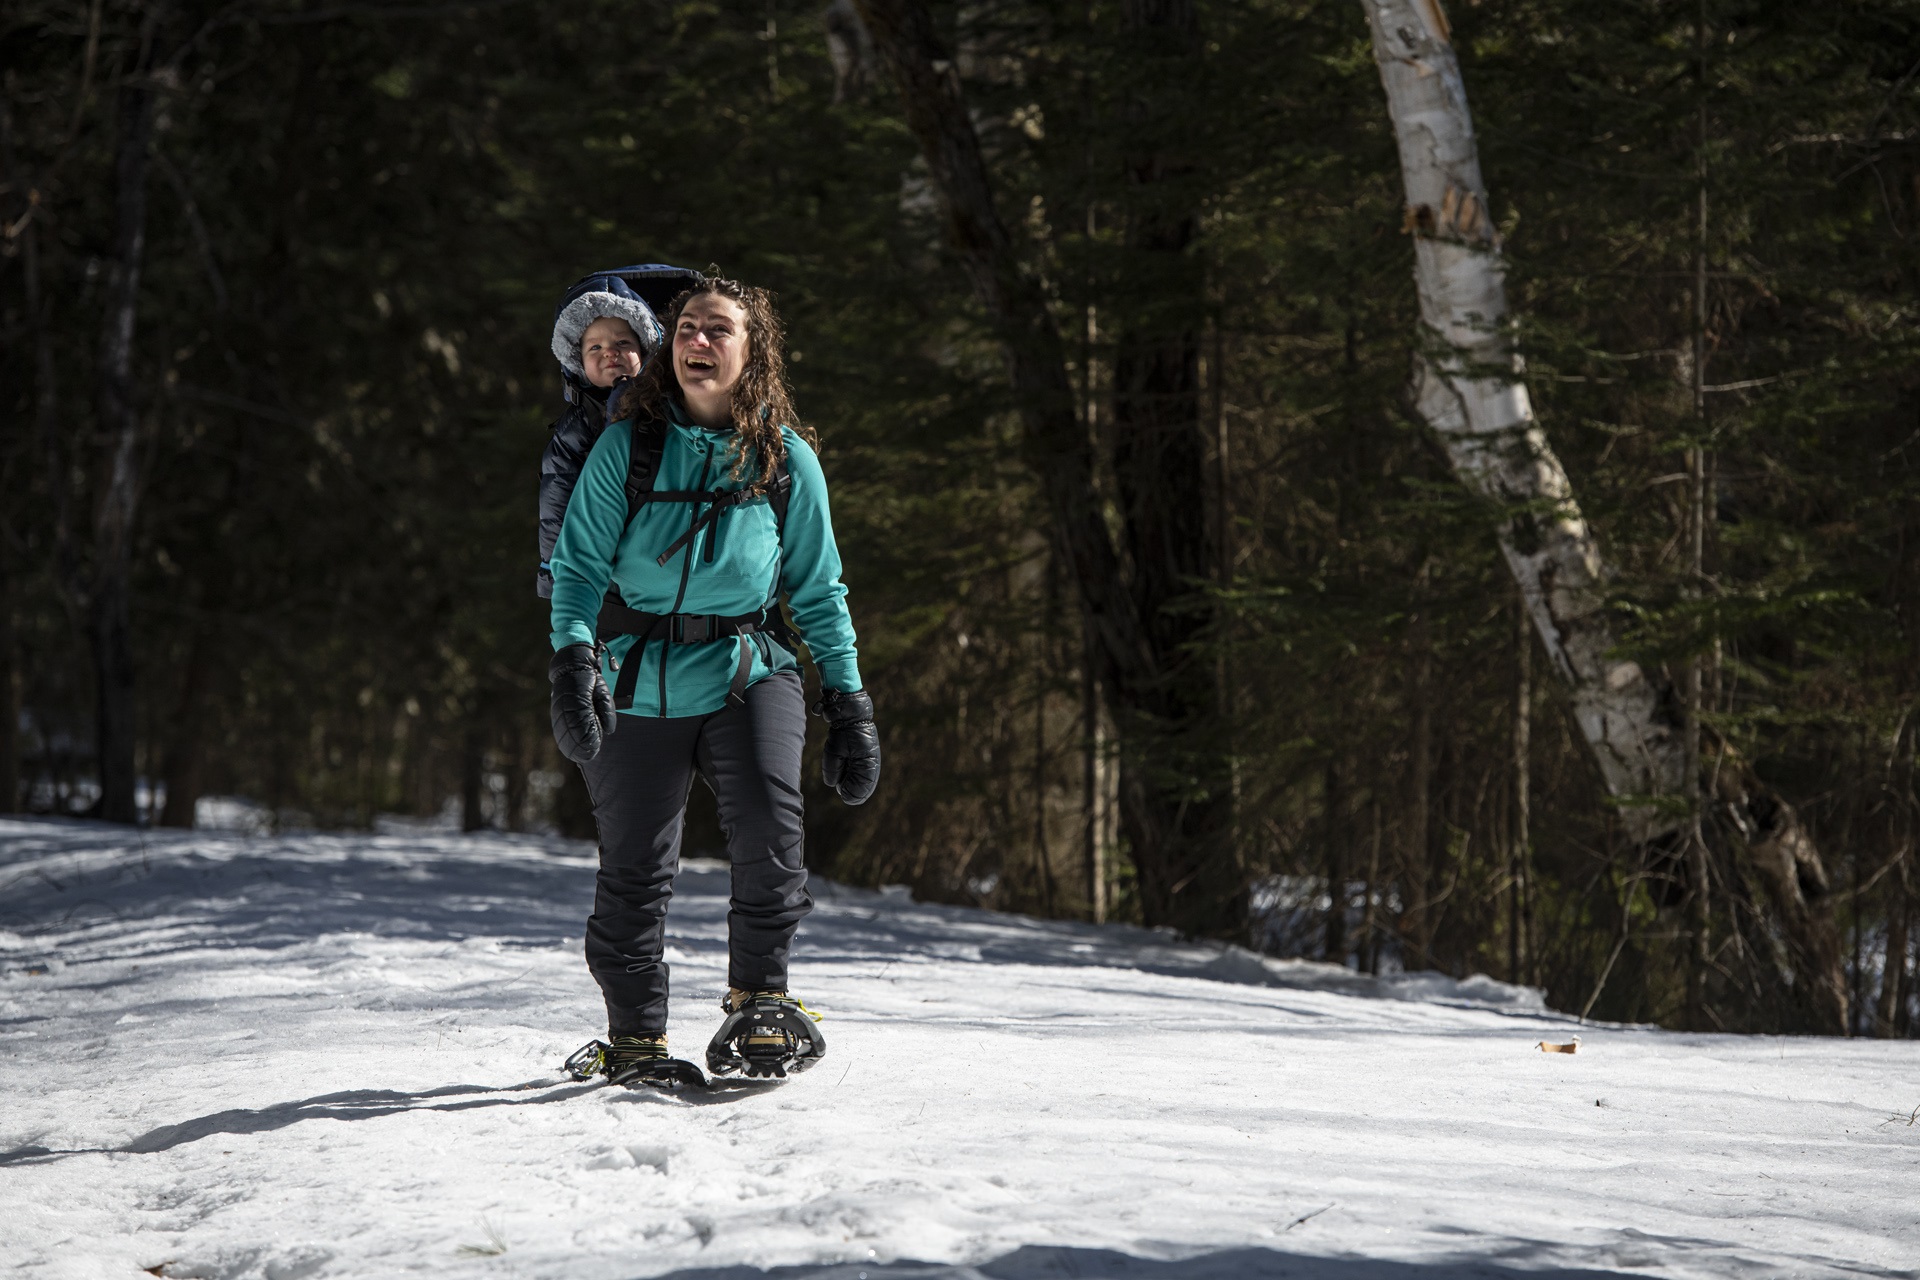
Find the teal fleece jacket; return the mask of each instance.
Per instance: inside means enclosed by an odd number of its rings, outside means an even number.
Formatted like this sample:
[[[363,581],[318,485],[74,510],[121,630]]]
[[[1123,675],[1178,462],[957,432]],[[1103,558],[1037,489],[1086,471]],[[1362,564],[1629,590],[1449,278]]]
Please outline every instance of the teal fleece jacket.
[[[646,612],[739,615],[755,612],[781,589],[826,687],[851,692],[862,687],[839,555],[832,530],[825,480],[817,456],[794,431],[782,427],[792,485],[783,539],[774,513],[764,496],[734,507],[661,566],[656,558],[687,530],[700,510],[688,502],[645,503],[627,526],[625,487],[632,432],[624,419],[607,427],[584,464],[550,561],[553,578],[550,639],[554,649],[595,642],[595,621],[609,582],[629,607]],[[796,657],[764,634],[692,644],[648,643],[627,714],[657,717],[707,715],[724,706],[743,643],[753,646],[750,683],[798,666]],[[689,423],[680,405],[669,403],[670,419],[655,490],[735,490],[747,486],[730,475],[738,440],[733,431],[713,431]],[[609,642],[601,673],[610,687],[637,638],[624,635]]]

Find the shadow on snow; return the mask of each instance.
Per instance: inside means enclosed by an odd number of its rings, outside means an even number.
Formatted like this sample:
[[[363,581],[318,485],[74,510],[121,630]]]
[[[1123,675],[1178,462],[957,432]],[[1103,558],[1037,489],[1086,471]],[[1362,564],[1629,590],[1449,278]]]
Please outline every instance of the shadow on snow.
[[[0,1165],[46,1161],[85,1154],[155,1154],[217,1135],[238,1135],[271,1132],[305,1121],[323,1119],[346,1121],[372,1119],[406,1112],[429,1111],[449,1112],[564,1101],[607,1086],[599,1082],[563,1083],[539,1080],[506,1087],[451,1085],[424,1091],[364,1090],[343,1091],[255,1109],[233,1108],[179,1123],[160,1126],[116,1147],[57,1149],[31,1145],[0,1152]],[[778,1088],[781,1082],[717,1078],[709,1088],[667,1091],[648,1088],[624,1089],[615,1094],[621,1100],[670,1102],[690,1106],[722,1105],[751,1098]]]
[[[749,1266],[685,1269],[651,1280],[1617,1280],[1631,1273],[1593,1269],[1510,1267],[1486,1259],[1419,1263],[1296,1254],[1255,1247],[1231,1249],[1177,1260],[1144,1259],[1109,1250],[1050,1246],[1026,1246],[976,1266],[906,1261],[761,1268]],[[1510,1250],[1519,1258],[1536,1251],[1533,1245],[1518,1243]]]
[[[86,1154],[149,1154],[162,1152],[212,1136],[265,1133],[313,1119],[354,1120],[370,1119],[410,1111],[452,1111],[566,1100],[596,1087],[589,1084],[555,1085],[545,1080],[501,1088],[458,1084],[419,1092],[384,1090],[343,1091],[256,1109],[233,1108],[175,1124],[159,1126],[117,1147],[62,1149],[28,1146],[0,1153],[0,1165]]]

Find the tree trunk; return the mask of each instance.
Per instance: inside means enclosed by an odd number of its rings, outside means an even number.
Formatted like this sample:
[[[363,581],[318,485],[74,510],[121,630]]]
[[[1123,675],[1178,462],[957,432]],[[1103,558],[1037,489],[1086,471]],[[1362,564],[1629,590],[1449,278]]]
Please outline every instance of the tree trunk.
[[[483,729],[476,719],[470,720],[462,736],[461,766],[462,831],[469,833],[484,829],[486,824],[484,810],[486,737]]]
[[[1532,982],[1533,955],[1531,937],[1530,883],[1531,873],[1530,823],[1531,795],[1531,629],[1524,606],[1517,613],[1515,664],[1515,702],[1512,738],[1513,780],[1512,832],[1510,842],[1509,980],[1520,985]]]
[[[1100,678],[1130,748],[1122,799],[1146,922],[1201,934],[1238,934],[1244,922],[1245,887],[1220,842],[1215,803],[1183,803],[1158,779],[1177,774],[1195,749],[1190,702],[1173,676],[1192,666],[1186,655],[1167,647],[1167,619],[1141,610],[1160,607],[1160,588],[1130,589],[1097,499],[1092,438],[1075,407],[1062,338],[1042,287],[1024,271],[1010,235],[994,206],[991,182],[951,55],[943,48],[922,0],[856,0],[878,52],[900,91],[906,119],[920,146],[948,219],[949,235],[980,305],[997,332],[1021,415],[1024,458],[1041,485],[1056,556],[1075,581]],[[1156,566],[1185,563],[1162,546],[1147,557]],[[1189,424],[1198,443],[1197,415]]]
[[[1047,649],[1043,638],[1037,648],[1037,666],[1033,715],[1033,755],[1031,781],[1033,796],[1033,837],[1039,889],[1043,913],[1050,918],[1056,915],[1056,889],[1052,866],[1048,825],[1048,781],[1047,758],[1048,752],[1046,728],[1048,674],[1045,663]],[[1045,597],[1050,605],[1056,594],[1049,588]]]
[[[516,724],[510,729],[505,767],[506,771],[504,801],[506,810],[504,825],[509,832],[523,832],[528,829],[527,806],[529,791],[528,735],[524,724]]]
[[[1349,802],[1340,760],[1328,759],[1324,770],[1323,833],[1328,905],[1324,920],[1322,959],[1329,963],[1344,965],[1348,946],[1346,934],[1346,888],[1349,876],[1347,851],[1350,835]]]
[[[1821,857],[1793,807],[1759,783],[1747,766],[1722,744],[1722,759],[1717,770],[1717,798],[1745,839],[1748,862],[1764,888],[1786,942],[1814,1026],[1832,1035],[1849,1033],[1849,991],[1845,970],[1845,949],[1831,913],[1829,883]]]
[[[1379,972],[1378,923],[1377,905],[1378,901],[1382,832],[1382,819],[1380,802],[1376,794],[1369,806],[1371,834],[1360,931],[1358,962],[1362,971],[1376,976]]]
[[[1430,872],[1431,827],[1432,739],[1431,642],[1425,614],[1426,600],[1416,600],[1416,611],[1409,625],[1408,699],[1411,704],[1411,729],[1409,742],[1408,803],[1407,824],[1403,841],[1401,880],[1405,894],[1403,929],[1412,941],[1423,964],[1432,949],[1434,925],[1431,900],[1433,890]],[[1403,963],[1411,969],[1415,957],[1402,955]],[[1420,573],[1420,586],[1425,587],[1426,570]]]
[[[1892,890],[1888,895],[1886,940],[1881,985],[1875,1010],[1874,1035],[1884,1038],[1898,1035],[1898,1014],[1905,1002],[1904,980],[1909,939],[1909,909],[1907,868],[1904,853],[1895,869]]]
[[[139,291],[146,239],[147,183],[156,92],[153,76],[158,27],[167,5],[155,5],[147,14],[139,55],[118,92],[116,104],[115,223],[96,373],[98,422],[107,449],[93,513],[93,565],[85,594],[87,623],[96,680],[96,744],[101,792],[99,816],[111,822],[134,823],[139,819],[135,803],[135,677],[129,615],[132,547],[142,479],[142,426],[136,401],[132,364]]]
[[[18,597],[13,583],[0,572],[0,658],[0,815],[20,811],[21,766],[19,724],[21,709],[21,676],[18,660],[18,641],[13,604]],[[0,546],[0,559],[10,560],[8,549]]]
[[[1212,611],[1191,599],[1217,573],[1199,382],[1199,332],[1205,285],[1189,253],[1197,224],[1193,209],[1170,207],[1163,188],[1192,167],[1160,146],[1165,120],[1179,113],[1170,96],[1194,76],[1200,33],[1192,0],[1124,0],[1121,23],[1141,67],[1129,108],[1129,137],[1146,140],[1124,158],[1131,198],[1126,227],[1126,277],[1137,291],[1123,303],[1113,370],[1113,459],[1134,610],[1147,631],[1160,671],[1147,706],[1168,749],[1127,757],[1125,821],[1130,844],[1162,855],[1137,860],[1143,905],[1153,917],[1171,918],[1182,895],[1220,903],[1223,917],[1243,917],[1243,886],[1229,846],[1231,784],[1218,743],[1218,686],[1212,667],[1195,653],[1212,626]]]
[[[164,766],[166,799],[159,822],[163,827],[189,829],[194,826],[197,802],[204,791],[206,704],[212,681],[215,643],[202,627],[197,627],[191,640],[179,702],[171,721]]]
[[[1672,839],[1691,825],[1685,804],[1691,768],[1672,708],[1674,691],[1660,686],[1635,662],[1618,657],[1605,599],[1606,564],[1574,498],[1570,482],[1533,415],[1509,336],[1500,253],[1488,207],[1463,81],[1439,0],[1363,0],[1398,145],[1416,256],[1415,278],[1425,333],[1413,369],[1413,400],[1467,488],[1506,509],[1499,540],[1550,660],[1569,690],[1576,718],[1629,836],[1641,845]],[[1741,834],[1802,969],[1814,1021],[1823,1030],[1843,1035],[1848,1027],[1842,950],[1826,897],[1826,878],[1817,850],[1791,806],[1770,793],[1747,767],[1722,765],[1720,798]]]
[[[864,99],[873,77],[873,46],[850,0],[831,0],[820,17],[835,78],[833,101],[836,105],[850,101]]]
[[[1111,734],[1106,706],[1100,696],[1089,641],[1082,671],[1082,730],[1085,737],[1083,764],[1083,853],[1089,905],[1089,919],[1098,924],[1106,921],[1110,906],[1109,869],[1114,841],[1114,812],[1117,807],[1113,774]]]
[[[79,620],[84,610],[84,582],[79,572],[70,516],[67,454],[60,429],[56,357],[51,308],[44,296],[38,231],[41,213],[33,192],[27,192],[18,235],[25,308],[33,336],[35,429],[43,456],[50,513],[52,577],[72,620]],[[70,809],[61,782],[68,762],[63,752],[56,756],[49,745],[46,763],[56,811],[65,814]],[[22,173],[14,154],[10,104],[0,99],[0,141],[9,175]],[[10,683],[10,700],[15,710],[9,724],[9,739],[17,749],[18,675]]]
[[[1690,395],[1697,440],[1685,450],[1688,501],[1684,527],[1687,545],[1687,598],[1697,598],[1704,579],[1705,525],[1705,469],[1701,442],[1708,438],[1706,397],[1707,329],[1707,271],[1706,248],[1708,209],[1705,163],[1707,132],[1704,0],[1694,30],[1701,99],[1697,123],[1696,164],[1698,168],[1692,295],[1692,350]],[[1686,1018],[1689,1030],[1706,1031],[1706,981],[1711,962],[1712,872],[1701,816],[1702,800],[1699,765],[1702,739],[1703,671],[1699,653],[1689,653],[1683,669],[1682,710],[1683,752],[1686,761],[1685,794],[1690,821],[1685,833],[1688,886],[1687,914],[1690,939],[1686,994]]]
[[[26,545],[24,534],[12,527],[10,520],[0,520],[0,815],[20,811],[21,766],[19,726],[22,694],[17,613],[22,596],[16,550]],[[38,211],[34,193],[20,189],[10,104],[0,99],[0,165],[14,182],[22,213],[6,215],[20,241],[28,327],[34,335],[36,363],[51,361],[52,345],[40,304],[35,216]],[[8,449],[19,448],[23,454],[27,447],[24,431]],[[0,461],[0,473],[12,468]]]
[[[178,704],[169,724],[164,765],[166,800],[160,822],[162,826],[190,829],[194,824],[198,801],[205,789],[209,709],[225,673],[217,612],[207,610],[205,582],[230,579],[231,564],[215,559],[213,568],[197,576],[189,606],[192,625]],[[216,502],[217,509],[229,509],[235,501],[250,437],[249,428],[241,429],[228,452]]]

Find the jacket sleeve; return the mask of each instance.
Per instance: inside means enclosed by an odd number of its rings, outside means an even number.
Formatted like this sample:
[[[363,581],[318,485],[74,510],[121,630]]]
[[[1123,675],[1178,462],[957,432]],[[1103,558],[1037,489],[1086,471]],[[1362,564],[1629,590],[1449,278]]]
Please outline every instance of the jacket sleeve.
[[[538,531],[539,565],[537,571],[536,589],[542,598],[552,595],[550,564],[571,496],[585,460],[594,443],[585,415],[577,406],[572,406],[554,424],[542,458],[539,490]]]
[[[857,664],[856,637],[846,602],[847,588],[841,583],[842,564],[833,533],[824,474],[812,449],[790,430],[783,430],[788,450],[787,464],[792,483],[787,517],[782,536],[782,578],[794,620],[827,687],[848,693],[863,688]]]
[[[553,579],[550,618],[552,647],[555,651],[574,643],[594,644],[597,614],[611,577],[612,565],[627,522],[625,487],[631,435],[623,422],[604,430],[587,458],[572,492],[550,561]]]

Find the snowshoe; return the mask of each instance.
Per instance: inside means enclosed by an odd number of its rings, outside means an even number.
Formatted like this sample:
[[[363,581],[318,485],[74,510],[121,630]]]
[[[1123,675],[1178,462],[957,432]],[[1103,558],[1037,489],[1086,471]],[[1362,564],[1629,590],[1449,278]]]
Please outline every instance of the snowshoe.
[[[741,1074],[753,1078],[780,1078],[811,1067],[825,1055],[825,1041],[816,1024],[822,1017],[782,991],[750,992],[732,988],[720,1004],[727,1016],[707,1049],[707,1068],[716,1076]]]
[[[682,1087],[705,1088],[710,1082],[694,1063],[668,1055],[665,1037],[617,1037],[609,1043],[596,1040],[582,1047],[565,1062],[564,1068],[575,1081],[584,1081],[603,1074],[611,1084],[633,1087],[643,1086],[672,1089]]]

